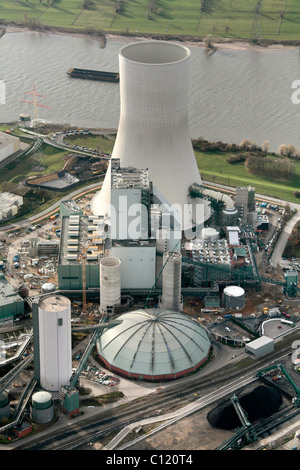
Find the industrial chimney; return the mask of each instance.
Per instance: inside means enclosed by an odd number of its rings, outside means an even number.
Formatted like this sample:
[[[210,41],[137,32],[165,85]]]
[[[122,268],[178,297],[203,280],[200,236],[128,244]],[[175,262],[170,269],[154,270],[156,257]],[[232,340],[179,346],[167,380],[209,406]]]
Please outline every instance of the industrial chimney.
[[[195,225],[195,212],[187,214],[187,204],[195,206],[195,199],[189,199],[189,188],[194,183],[202,184],[194,153],[189,132],[187,114],[190,50],[185,46],[169,42],[159,41],[141,41],[124,46],[119,52],[120,96],[120,121],[112,158],[119,158],[121,167],[149,168],[149,178],[154,187],[154,192],[160,199],[160,203],[164,202],[179,207],[184,215],[180,218],[182,229],[189,228]],[[94,198],[92,202],[92,213],[103,216],[106,212],[104,207],[109,207],[110,200],[111,168],[109,165],[102,189]],[[203,223],[209,216],[209,210],[206,202],[198,199],[198,223]]]

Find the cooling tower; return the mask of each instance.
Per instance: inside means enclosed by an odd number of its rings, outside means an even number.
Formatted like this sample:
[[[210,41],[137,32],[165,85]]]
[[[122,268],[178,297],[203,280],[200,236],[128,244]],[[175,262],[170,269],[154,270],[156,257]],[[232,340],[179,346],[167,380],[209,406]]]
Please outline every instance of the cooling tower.
[[[162,200],[170,205],[178,205],[181,211],[185,210],[184,217],[180,218],[182,228],[192,227],[195,215],[187,214],[187,204],[192,204],[195,208],[195,200],[189,199],[189,187],[195,183],[202,184],[194,153],[189,132],[187,111],[190,55],[190,50],[182,45],[161,41],[145,41],[128,44],[119,50],[120,96],[120,118],[116,140],[111,158],[119,158],[121,167],[149,168],[149,178],[158,194],[162,196]],[[92,213],[99,215],[109,213],[104,209],[110,205],[110,193],[111,173],[109,165],[101,192],[96,195],[92,202]],[[197,214],[197,219],[207,220],[210,211],[206,209],[206,215],[200,214],[205,205],[204,201],[198,201],[199,210]]]

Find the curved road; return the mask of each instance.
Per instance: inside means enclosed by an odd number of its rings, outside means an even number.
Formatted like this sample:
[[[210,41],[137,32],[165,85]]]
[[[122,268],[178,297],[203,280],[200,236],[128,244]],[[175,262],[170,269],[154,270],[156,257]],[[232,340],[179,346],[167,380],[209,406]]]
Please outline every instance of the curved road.
[[[282,259],[282,255],[288,240],[289,236],[291,235],[292,231],[295,226],[300,220],[300,212],[299,207],[294,215],[286,224],[283,229],[277,242],[271,257],[270,262],[271,266],[275,267],[279,264],[280,266]]]

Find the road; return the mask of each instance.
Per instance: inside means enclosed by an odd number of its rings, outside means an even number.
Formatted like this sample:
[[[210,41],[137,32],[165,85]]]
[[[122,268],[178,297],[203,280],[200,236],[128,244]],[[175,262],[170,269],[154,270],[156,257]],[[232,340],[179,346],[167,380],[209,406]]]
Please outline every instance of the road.
[[[298,209],[297,211],[291,219],[287,222],[282,231],[272,254],[270,262],[271,266],[276,267],[281,264],[282,258],[282,254],[284,250],[287,243],[288,239],[291,234],[293,229],[295,226],[300,220],[300,210]]]

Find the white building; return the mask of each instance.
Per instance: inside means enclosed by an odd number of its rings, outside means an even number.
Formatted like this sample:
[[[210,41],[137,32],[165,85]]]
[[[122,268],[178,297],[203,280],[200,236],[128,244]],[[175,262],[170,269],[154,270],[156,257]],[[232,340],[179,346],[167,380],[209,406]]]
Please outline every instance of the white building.
[[[121,260],[121,289],[151,289],[155,282],[156,258],[156,245],[155,240],[123,240],[119,241],[112,241],[111,256],[115,257]]]
[[[274,351],[274,340],[266,336],[262,336],[257,339],[250,342],[245,345],[245,352],[249,353],[251,356],[252,354],[255,359],[257,359],[273,351]]]
[[[111,238],[121,240],[128,239],[147,239],[149,236],[149,230],[148,215],[150,203],[150,184],[147,169],[125,168],[120,168],[120,163],[119,159],[112,159],[111,182]]]
[[[19,207],[23,205],[23,197],[7,192],[3,192],[1,193],[0,194],[0,221],[3,220],[10,218],[16,215],[18,212]]]

